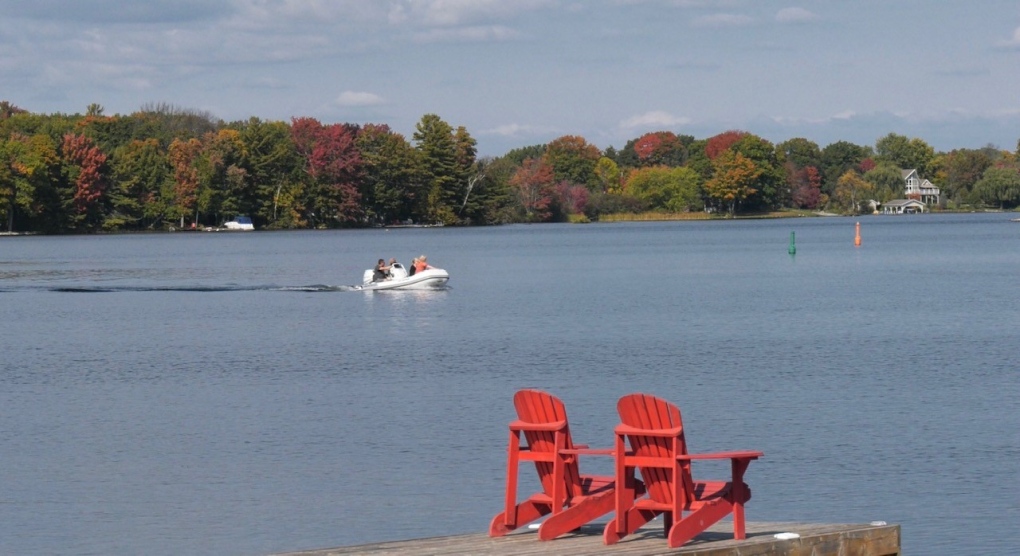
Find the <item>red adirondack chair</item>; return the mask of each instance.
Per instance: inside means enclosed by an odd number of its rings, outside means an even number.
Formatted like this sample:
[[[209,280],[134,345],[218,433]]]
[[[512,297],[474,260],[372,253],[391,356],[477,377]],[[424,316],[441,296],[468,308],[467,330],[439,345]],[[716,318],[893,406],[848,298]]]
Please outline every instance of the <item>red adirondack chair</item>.
[[[616,515],[604,529],[604,542],[608,545],[614,544],[660,514],[664,514],[664,527],[669,548],[678,548],[727,515],[733,513],[735,539],[745,539],[744,505],[751,497],[750,490],[743,481],[743,474],[751,461],[764,455],[758,451],[739,451],[696,455],[688,453],[679,408],[664,400],[647,394],[630,394],[620,399],[617,407],[622,423],[616,427],[615,457],[616,461]],[[699,459],[731,459],[731,481],[694,481],[691,474],[691,461]],[[634,487],[637,483],[634,469],[640,469],[647,497],[635,498]],[[627,451],[625,443],[629,440],[631,450]],[[686,518],[682,512],[691,512]]]
[[[538,529],[539,540],[551,540],[612,511],[615,504],[614,477],[583,475],[579,472],[578,457],[585,454],[612,455],[612,449],[590,450],[584,445],[575,445],[571,437],[564,405],[557,397],[539,390],[521,390],[516,393],[513,400],[519,419],[510,423],[509,447],[505,499],[505,511],[495,516],[490,523],[489,535],[495,537],[502,536],[542,516],[551,514]],[[518,465],[526,461],[534,462],[543,490],[517,504]],[[640,484],[633,483],[632,492],[643,492]],[[527,447],[521,447],[521,432],[525,436]]]

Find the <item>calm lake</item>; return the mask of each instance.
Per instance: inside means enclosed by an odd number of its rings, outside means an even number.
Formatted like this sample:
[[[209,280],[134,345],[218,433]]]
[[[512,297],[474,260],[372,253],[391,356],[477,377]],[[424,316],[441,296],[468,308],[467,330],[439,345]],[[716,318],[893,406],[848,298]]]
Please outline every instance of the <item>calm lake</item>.
[[[262,554],[380,541],[483,531],[502,505],[507,423],[514,417],[510,397],[522,386],[546,389],[566,401],[575,440],[597,447],[611,446],[617,398],[634,391],[656,394],[681,406],[691,450],[760,449],[766,457],[750,465],[748,520],[856,523],[878,520],[901,524],[906,554],[1020,554],[1020,288],[1020,225],[1007,214],[862,216],[860,248],[853,245],[855,220],[847,218],[338,231],[0,238],[0,454],[0,554]],[[448,290],[420,292],[347,291],[380,256],[405,262],[421,253],[452,274]],[[695,478],[724,478],[729,466],[697,462]],[[582,461],[586,472],[612,473],[610,459]],[[796,233],[796,256],[787,254],[791,231]]]

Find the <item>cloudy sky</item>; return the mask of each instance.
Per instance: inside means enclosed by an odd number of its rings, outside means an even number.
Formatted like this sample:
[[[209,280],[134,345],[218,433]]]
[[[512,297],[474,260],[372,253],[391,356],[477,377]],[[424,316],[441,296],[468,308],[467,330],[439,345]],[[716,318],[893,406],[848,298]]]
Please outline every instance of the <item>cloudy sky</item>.
[[[479,154],[497,156],[513,148],[547,142],[563,135],[580,135],[601,148],[622,146],[645,132],[667,130],[703,138],[731,129],[744,129],[776,142],[803,136],[824,146],[839,139],[869,145],[890,132],[922,138],[940,150],[993,144],[1012,151],[1020,138],[1020,2],[1011,0],[119,0],[0,0],[0,98],[35,113],[79,113],[95,102],[109,114],[128,114],[156,102],[207,112],[228,121],[258,117],[269,121],[311,116],[323,122],[382,123],[409,137],[423,114],[434,113],[455,127],[462,125],[478,140]]]

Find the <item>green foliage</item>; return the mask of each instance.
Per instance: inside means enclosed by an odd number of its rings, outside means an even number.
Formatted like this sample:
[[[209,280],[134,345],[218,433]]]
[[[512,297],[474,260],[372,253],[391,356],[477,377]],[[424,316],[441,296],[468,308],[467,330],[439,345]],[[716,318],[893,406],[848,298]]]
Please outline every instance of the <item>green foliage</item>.
[[[993,151],[989,154],[988,149],[973,150],[969,149],[959,149],[936,157],[931,164],[935,169],[934,178],[942,190],[944,198],[958,201],[962,201],[968,197],[975,184],[980,180],[987,169],[992,166],[995,157],[999,156],[998,152]]]
[[[893,199],[899,199],[903,198],[905,185],[901,169],[894,164],[887,162],[880,162],[876,167],[863,174],[863,179],[872,185],[875,195],[875,199],[881,202],[886,202]]]
[[[461,166],[461,155],[451,126],[434,114],[427,114],[418,122],[413,138],[422,161],[424,188],[424,213],[429,223],[457,224],[457,209],[466,192],[466,169]]]
[[[384,224],[413,220],[416,215],[416,205],[424,205],[421,169],[419,154],[402,135],[393,133],[388,126],[365,125],[359,135],[356,143],[362,156],[363,167],[362,188],[362,200],[369,221]]]
[[[822,165],[821,161],[822,157],[821,150],[817,144],[805,138],[793,138],[776,145],[776,149],[780,162],[790,162],[794,164],[797,169],[811,166],[819,169]]]
[[[1006,166],[998,166],[987,169],[980,180],[974,186],[974,194],[982,203],[1002,209],[1015,207],[1020,204],[1020,172],[1016,167]]]
[[[111,229],[153,228],[161,221],[168,208],[166,200],[162,198],[162,191],[171,179],[171,170],[167,154],[155,139],[135,140],[117,149],[112,158],[112,170],[110,196],[113,211],[110,217],[115,222],[104,224],[104,228]]]
[[[753,162],[759,173],[752,187],[756,192],[745,201],[748,209],[769,210],[790,205],[789,189],[786,185],[786,174],[777,156],[775,146],[770,142],[755,135],[745,133],[729,148]]]
[[[1008,207],[1020,203],[1013,183],[1018,154],[991,146],[938,153],[923,141],[890,134],[876,141],[877,157],[871,147],[840,141],[822,148],[806,138],[793,138],[775,145],[748,132],[733,130],[700,140],[670,131],[657,131],[629,140],[623,150],[600,150],[581,136],[565,135],[548,143],[516,148],[497,158],[478,158],[476,141],[464,127],[453,127],[434,114],[423,115],[410,142],[384,125],[324,124],[309,118],[295,118],[290,123],[252,118],[227,124],[207,113],[163,104],[150,104],[131,114],[107,116],[101,104],[88,105],[83,114],[33,114],[0,100],[0,221],[6,228],[49,232],[158,229],[169,223],[213,225],[238,214],[251,215],[259,228],[292,228],[375,225],[404,221],[471,225],[527,221],[561,221],[581,212],[592,221],[606,215],[653,211],[659,215],[701,210],[706,203],[734,214],[738,209],[767,211],[794,206],[813,209],[830,202],[841,211],[858,212],[867,198],[885,200],[902,195],[900,168],[915,168],[943,190],[943,199]]]
[[[297,228],[306,226],[306,221],[302,218],[305,208],[299,201],[302,196],[300,162],[296,147],[290,135],[290,129],[285,122],[265,122],[255,117],[245,122],[232,125],[240,134],[242,149],[241,167],[245,170],[246,183],[245,190],[253,196],[237,203],[251,208],[241,210],[251,216],[257,224],[266,224],[274,228]]]
[[[564,181],[573,185],[582,185],[593,191],[600,189],[600,184],[595,174],[595,168],[602,155],[598,148],[588,143],[584,138],[577,136],[563,136],[549,143],[543,156],[543,160],[552,167],[555,180],[559,182]]]
[[[821,152],[821,170],[823,179],[822,192],[831,196],[837,184],[839,178],[849,170],[857,170],[861,163],[872,155],[871,147],[858,145],[845,141],[838,141],[823,148]]]
[[[610,158],[605,156],[600,158],[596,164],[594,171],[594,176],[597,183],[596,192],[601,193],[620,190],[621,173],[617,164]]]
[[[877,141],[875,150],[877,161],[887,161],[905,170],[916,169],[921,176],[931,175],[931,163],[935,156],[934,149],[924,141],[918,138],[910,139],[904,136],[891,133]]]
[[[644,201],[651,210],[663,210],[676,213],[694,211],[704,209],[700,197],[700,176],[693,170],[689,168],[671,168],[664,166],[639,169],[631,173],[627,181],[626,192]]]

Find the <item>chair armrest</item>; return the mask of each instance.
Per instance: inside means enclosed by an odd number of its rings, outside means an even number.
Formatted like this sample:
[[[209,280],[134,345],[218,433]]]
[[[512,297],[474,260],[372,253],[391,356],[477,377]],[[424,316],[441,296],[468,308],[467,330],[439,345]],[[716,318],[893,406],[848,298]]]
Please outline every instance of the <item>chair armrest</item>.
[[[615,452],[613,449],[591,449],[575,446],[575,448],[561,450],[560,453],[570,455],[583,455],[606,456],[613,456]]]
[[[667,429],[649,429],[633,427],[621,424],[615,428],[616,434],[621,435],[649,436],[669,438],[678,436],[682,431],[682,427],[678,427]]]
[[[731,451],[729,452],[724,452],[700,454],[694,454],[678,455],[676,459],[683,461],[717,459],[742,459],[753,460],[763,456],[763,452],[757,451]]]
[[[547,423],[531,423],[519,420],[510,422],[509,427],[511,431],[527,431],[550,432],[554,432],[565,429],[567,425],[566,420]]]

